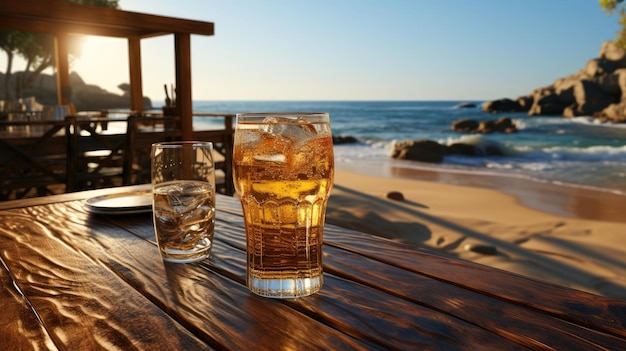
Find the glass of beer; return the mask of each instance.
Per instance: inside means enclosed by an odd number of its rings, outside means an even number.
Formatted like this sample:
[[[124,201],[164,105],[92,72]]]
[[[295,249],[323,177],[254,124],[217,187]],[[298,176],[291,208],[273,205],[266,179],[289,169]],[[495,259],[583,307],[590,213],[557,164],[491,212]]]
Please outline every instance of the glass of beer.
[[[165,142],[153,144],[151,150],[154,227],[159,250],[164,261],[182,263],[199,261],[208,257],[212,246],[215,220],[215,178],[212,142],[182,141],[180,142]]]
[[[241,201],[244,216],[247,242],[247,286],[254,293],[262,296],[278,298],[293,298],[309,295],[318,291],[323,284],[322,265],[322,240],[327,201],[333,183],[334,169],[333,145],[328,113],[282,113],[252,113],[238,114],[234,137],[233,173],[235,189]]]

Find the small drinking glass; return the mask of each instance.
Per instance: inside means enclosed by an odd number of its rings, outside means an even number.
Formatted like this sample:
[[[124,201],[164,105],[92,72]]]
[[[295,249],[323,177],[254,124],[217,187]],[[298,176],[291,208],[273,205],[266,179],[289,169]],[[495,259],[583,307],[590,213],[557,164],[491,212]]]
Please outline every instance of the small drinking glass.
[[[213,155],[213,144],[209,142],[193,141],[156,143],[152,145],[151,154],[152,167],[153,211],[155,232],[158,245],[163,260],[171,262],[183,263],[199,261],[209,256],[213,241],[215,218],[215,171]]]
[[[247,286],[253,292],[262,296],[278,298],[293,298],[309,295],[318,291],[323,284],[322,265],[322,241],[327,201],[333,183],[334,169],[333,146],[328,113],[247,113],[237,115],[234,139],[233,172],[235,188],[242,204],[247,238]]]

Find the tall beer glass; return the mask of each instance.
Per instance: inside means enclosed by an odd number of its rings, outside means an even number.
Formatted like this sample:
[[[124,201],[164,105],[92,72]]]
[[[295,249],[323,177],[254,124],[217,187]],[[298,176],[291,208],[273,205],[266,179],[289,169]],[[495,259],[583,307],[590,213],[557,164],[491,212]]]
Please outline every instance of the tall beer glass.
[[[237,115],[234,142],[233,173],[235,188],[241,202],[244,215],[247,240],[247,286],[253,292],[262,296],[280,298],[291,298],[309,295],[318,291],[323,284],[322,267],[322,240],[327,200],[333,183],[334,169],[333,146],[328,113],[247,113]]]

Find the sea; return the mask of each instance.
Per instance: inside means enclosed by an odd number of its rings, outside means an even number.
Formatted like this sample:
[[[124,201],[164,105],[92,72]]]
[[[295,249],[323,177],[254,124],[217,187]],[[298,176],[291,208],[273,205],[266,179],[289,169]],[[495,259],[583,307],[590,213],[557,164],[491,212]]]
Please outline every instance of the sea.
[[[335,145],[335,163],[340,167],[388,169],[407,169],[443,172],[453,174],[473,174],[520,178],[565,186],[589,188],[626,195],[626,124],[602,123],[590,117],[567,118],[559,116],[529,116],[524,113],[510,113],[490,114],[482,111],[483,101],[193,101],[193,112],[217,113],[268,112],[329,112],[333,136],[351,136],[357,139],[357,143]],[[479,148],[495,145],[505,153],[501,156],[446,156],[442,163],[429,163],[391,159],[390,154],[395,143],[403,141],[427,139],[448,145],[459,142],[472,144]],[[452,122],[468,118],[477,120],[496,119],[502,117],[510,117],[518,128],[516,133],[469,134],[452,131]],[[223,121],[196,117],[194,124],[221,124]],[[469,103],[477,107],[459,107]]]

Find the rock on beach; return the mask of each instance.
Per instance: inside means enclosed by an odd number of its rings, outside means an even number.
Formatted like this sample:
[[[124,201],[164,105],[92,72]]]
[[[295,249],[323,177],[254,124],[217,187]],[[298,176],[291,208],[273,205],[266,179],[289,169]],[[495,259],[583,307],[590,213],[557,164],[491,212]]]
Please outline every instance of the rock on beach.
[[[453,155],[457,154],[469,156],[501,156],[505,154],[504,150],[496,143],[487,143],[484,145],[475,145],[463,143],[456,143],[449,146],[443,145],[431,140],[424,139],[401,142],[395,144],[390,156],[396,159],[408,160],[435,163],[441,163],[446,155]]]
[[[423,139],[424,140],[415,140],[396,143],[391,153],[391,158],[437,163],[442,162],[445,154],[445,146],[442,145],[435,141]]]
[[[400,201],[404,201],[404,196],[401,192],[397,191],[391,191],[387,193],[386,197],[391,200]]]

